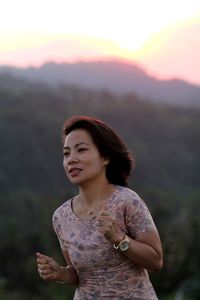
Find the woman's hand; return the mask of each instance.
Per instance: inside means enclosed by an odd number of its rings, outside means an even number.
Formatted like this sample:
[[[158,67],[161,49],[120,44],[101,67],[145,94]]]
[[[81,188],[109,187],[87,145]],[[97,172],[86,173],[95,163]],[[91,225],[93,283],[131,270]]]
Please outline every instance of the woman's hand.
[[[161,242],[157,231],[156,229],[152,229],[142,235],[141,237],[136,240],[129,237],[130,242],[128,250],[124,254],[132,261],[139,266],[144,268],[153,270],[157,270],[161,268],[163,263]],[[118,227],[116,221],[105,207],[99,214],[97,220],[98,229],[104,234],[104,236],[114,244],[119,244],[123,240],[125,235]]]
[[[107,240],[111,241],[113,244],[117,244],[122,240],[123,240],[125,235],[118,227],[115,219],[110,213],[107,209],[105,205],[102,210],[99,212],[97,220],[97,225],[100,231],[103,233]]]
[[[47,281],[51,281],[53,280],[58,281],[62,281],[63,279],[63,268],[51,257],[44,255],[40,253],[36,253],[37,261],[37,266],[39,275],[43,280]]]

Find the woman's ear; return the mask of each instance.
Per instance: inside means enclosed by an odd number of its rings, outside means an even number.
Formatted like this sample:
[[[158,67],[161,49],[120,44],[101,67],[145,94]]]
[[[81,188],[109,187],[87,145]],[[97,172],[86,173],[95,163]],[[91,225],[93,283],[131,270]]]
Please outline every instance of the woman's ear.
[[[108,158],[104,158],[104,166],[108,165],[110,161],[110,159]]]

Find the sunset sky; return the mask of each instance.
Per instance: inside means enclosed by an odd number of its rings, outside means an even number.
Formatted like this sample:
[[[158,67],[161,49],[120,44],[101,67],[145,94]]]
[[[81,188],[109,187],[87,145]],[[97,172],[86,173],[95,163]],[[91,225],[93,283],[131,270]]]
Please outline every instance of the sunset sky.
[[[10,65],[23,67],[30,66],[39,66],[47,61],[66,62],[73,62],[79,60],[92,60],[102,58],[114,58],[127,59],[140,64],[150,74],[162,78],[180,78],[200,85],[200,0],[91,0],[47,0],[17,0],[7,0],[1,2],[0,19],[0,65]]]

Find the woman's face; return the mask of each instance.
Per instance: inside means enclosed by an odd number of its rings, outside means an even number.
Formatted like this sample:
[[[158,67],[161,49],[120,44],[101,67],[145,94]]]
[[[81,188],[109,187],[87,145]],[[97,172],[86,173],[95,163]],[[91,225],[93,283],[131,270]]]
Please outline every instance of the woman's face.
[[[72,183],[80,185],[86,183],[92,182],[97,179],[101,177],[106,177],[105,172],[106,166],[110,161],[101,156],[97,147],[94,143],[89,133],[84,129],[76,129],[69,133],[66,137],[64,145],[63,154],[64,152],[63,164],[64,168],[69,179]]]

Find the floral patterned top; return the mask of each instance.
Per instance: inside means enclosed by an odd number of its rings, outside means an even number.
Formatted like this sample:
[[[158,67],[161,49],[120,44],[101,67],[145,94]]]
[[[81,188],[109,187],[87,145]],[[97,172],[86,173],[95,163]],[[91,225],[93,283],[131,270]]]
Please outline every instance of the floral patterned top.
[[[73,199],[70,199],[56,209],[53,215],[53,225],[63,250],[67,249],[72,263],[79,277],[79,283],[74,296],[74,300],[102,300],[106,299],[121,300],[127,300],[129,299],[140,300],[144,299],[149,300],[154,300],[158,299],[150,281],[146,270],[138,266],[131,261],[122,253],[114,248],[111,242],[107,240],[97,227],[97,217],[93,216],[89,219],[82,219],[74,214],[72,206]],[[135,192],[126,187],[116,186],[114,193],[106,200],[107,208],[116,219],[119,227],[126,234],[134,239],[138,237],[151,228],[155,228],[154,222],[146,205]]]

